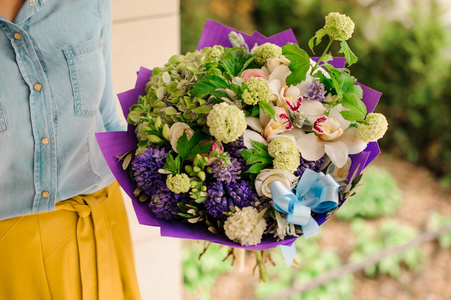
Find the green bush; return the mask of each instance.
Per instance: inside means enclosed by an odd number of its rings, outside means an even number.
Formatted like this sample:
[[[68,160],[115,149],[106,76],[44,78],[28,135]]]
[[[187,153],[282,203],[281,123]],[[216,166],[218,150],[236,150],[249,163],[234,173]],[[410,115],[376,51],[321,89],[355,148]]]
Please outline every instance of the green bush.
[[[396,221],[387,219],[382,224],[379,228],[375,228],[373,224],[360,220],[355,219],[351,225],[351,229],[357,236],[357,243],[350,257],[350,261],[358,262],[363,260],[373,254],[387,248],[401,245],[407,242],[413,238],[418,234],[417,230],[414,228]],[[419,271],[425,258],[420,247],[416,246],[411,248],[400,254],[390,256],[382,260],[378,263],[370,266],[364,269],[364,273],[368,276],[373,277],[379,274],[386,274],[398,279],[401,274],[401,265],[403,264],[410,269],[415,271]]]
[[[392,215],[400,208],[403,200],[402,192],[398,186],[396,181],[388,171],[374,166],[370,166],[365,169],[361,182],[362,185],[356,188],[356,194],[348,199],[346,201],[340,209],[336,212],[336,216],[340,219],[347,220],[351,220],[358,217],[369,218]]]
[[[434,211],[436,212],[431,213],[430,220],[430,226],[432,230],[437,230],[443,226],[450,224],[451,224],[451,216],[444,216],[439,213],[440,212]],[[446,249],[451,248],[451,232],[448,232],[439,237],[438,241],[441,248]]]
[[[299,264],[298,268],[291,266],[287,268],[285,263],[281,256],[272,255],[275,265],[268,267],[269,282],[265,283],[260,283],[256,288],[255,292],[257,297],[267,297],[290,287],[305,283],[329,271],[341,266],[341,261],[338,255],[332,252],[320,248],[318,241],[318,236],[307,239],[301,238],[296,240],[296,246],[298,253],[296,260]],[[353,275],[346,275],[317,288],[309,290],[301,294],[288,298],[291,300],[326,300],[331,299],[346,300],[351,298],[353,286]]]
[[[210,299],[210,290],[216,281],[219,275],[229,272],[232,268],[230,261],[224,261],[224,259],[227,255],[227,247],[221,247],[217,244],[212,243],[203,255],[201,260],[198,256],[203,252],[204,248],[202,243],[198,242],[191,242],[184,246],[182,252],[183,281],[185,293],[192,295],[195,294],[201,297],[198,299],[206,300]]]

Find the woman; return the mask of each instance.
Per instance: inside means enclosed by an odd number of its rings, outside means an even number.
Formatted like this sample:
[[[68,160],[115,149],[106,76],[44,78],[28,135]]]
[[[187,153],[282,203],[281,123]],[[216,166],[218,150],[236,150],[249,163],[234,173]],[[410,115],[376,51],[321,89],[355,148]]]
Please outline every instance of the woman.
[[[139,299],[129,229],[119,189],[102,156],[95,139],[95,132],[123,130],[112,88],[111,71],[111,3],[107,0],[75,0],[71,1],[49,0],[1,0],[0,8],[0,299]]]

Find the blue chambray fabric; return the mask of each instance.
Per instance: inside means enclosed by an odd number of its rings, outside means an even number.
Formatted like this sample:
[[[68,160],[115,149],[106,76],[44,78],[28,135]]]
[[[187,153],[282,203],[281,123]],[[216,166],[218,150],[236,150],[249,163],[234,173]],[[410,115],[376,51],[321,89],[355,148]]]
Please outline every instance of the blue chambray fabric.
[[[117,102],[112,89],[111,66],[111,3],[107,0],[26,0],[13,23],[0,15],[0,220],[22,215],[53,210],[56,201],[64,200],[76,195],[92,193],[110,184],[114,179],[102,155],[95,138],[95,132],[125,130],[125,125],[119,115]]]

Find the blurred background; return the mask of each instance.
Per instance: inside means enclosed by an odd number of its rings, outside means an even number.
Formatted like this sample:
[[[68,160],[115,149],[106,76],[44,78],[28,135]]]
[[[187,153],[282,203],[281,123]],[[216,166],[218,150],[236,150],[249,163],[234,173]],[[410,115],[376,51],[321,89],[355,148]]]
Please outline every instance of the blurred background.
[[[258,272],[254,272],[255,259],[251,253],[247,254],[245,273],[238,273],[226,257],[227,249],[212,245],[199,261],[198,256],[203,250],[203,243],[158,237],[158,231],[135,224],[133,212],[130,213],[137,257],[138,274],[144,299],[432,299],[451,299],[451,234],[444,234],[437,240],[411,247],[401,254],[392,255],[377,263],[302,293],[291,292],[290,288],[306,283],[333,269],[344,268],[351,263],[365,260],[371,255],[389,247],[403,244],[429,230],[451,223],[451,2],[447,0],[202,0],[132,0],[133,6],[128,2],[113,0],[114,17],[113,36],[113,67],[115,74],[115,86],[118,93],[133,87],[136,72],[141,65],[150,68],[163,65],[171,55],[195,50],[206,20],[211,19],[249,34],[258,31],[267,36],[292,28],[300,46],[313,56],[306,43],[324,23],[324,18],[329,12],[336,11],[350,16],[356,24],[355,32],[348,43],[360,60],[349,69],[359,82],[384,93],[375,111],[385,114],[389,123],[389,130],[380,142],[382,153],[364,173],[363,185],[334,216],[321,227],[322,231],[317,237],[306,240],[302,238],[297,241],[298,254],[295,264],[287,268],[279,256],[273,255],[275,266],[267,265],[270,278],[268,283],[258,283]],[[322,51],[320,43],[317,53]]]

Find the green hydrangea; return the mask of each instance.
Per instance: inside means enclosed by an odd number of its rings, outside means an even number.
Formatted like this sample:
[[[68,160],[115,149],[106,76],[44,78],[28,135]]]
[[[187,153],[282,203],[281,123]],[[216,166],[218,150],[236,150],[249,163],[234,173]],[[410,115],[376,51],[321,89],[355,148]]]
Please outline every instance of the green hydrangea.
[[[330,37],[334,40],[339,40],[341,41],[350,39],[354,31],[355,25],[353,21],[347,16],[343,14],[339,14],[338,12],[330,12],[325,18],[325,24],[324,29]]]
[[[281,47],[271,43],[265,43],[252,50],[254,55],[255,55],[255,59],[254,60],[257,64],[264,65],[267,61],[268,59],[275,58],[281,58],[282,56],[282,51]]]
[[[224,53],[224,47],[219,45],[216,45],[212,47],[207,47],[203,48],[201,52],[204,56],[203,61],[203,63],[215,61],[217,61],[222,58],[222,57]]]
[[[287,171],[291,173],[297,170],[300,163],[300,153],[296,146],[295,142],[288,138],[277,138],[271,141],[268,146],[268,154],[274,158],[273,163],[274,168],[280,170]]]
[[[243,93],[242,92],[242,97],[244,102],[249,105],[257,105],[258,101],[268,102],[268,103],[276,99],[276,95],[270,90],[268,83],[264,78],[258,77],[250,77],[247,83],[247,87]]]
[[[237,107],[229,104],[223,101],[222,103],[214,105],[213,108],[209,113],[207,117],[207,126],[209,127],[210,133],[213,136],[219,141],[226,143],[232,142],[238,139],[244,132],[246,128],[246,124],[244,112]]]
[[[364,141],[367,142],[375,141],[383,137],[388,128],[388,123],[386,118],[383,114],[377,113],[369,113],[366,118],[366,123],[359,124],[356,131],[357,136]]]
[[[172,174],[168,175],[166,182],[168,189],[177,194],[182,193],[188,192],[190,189],[191,185],[190,180],[187,174],[183,173],[181,174],[176,174],[174,177]]]

